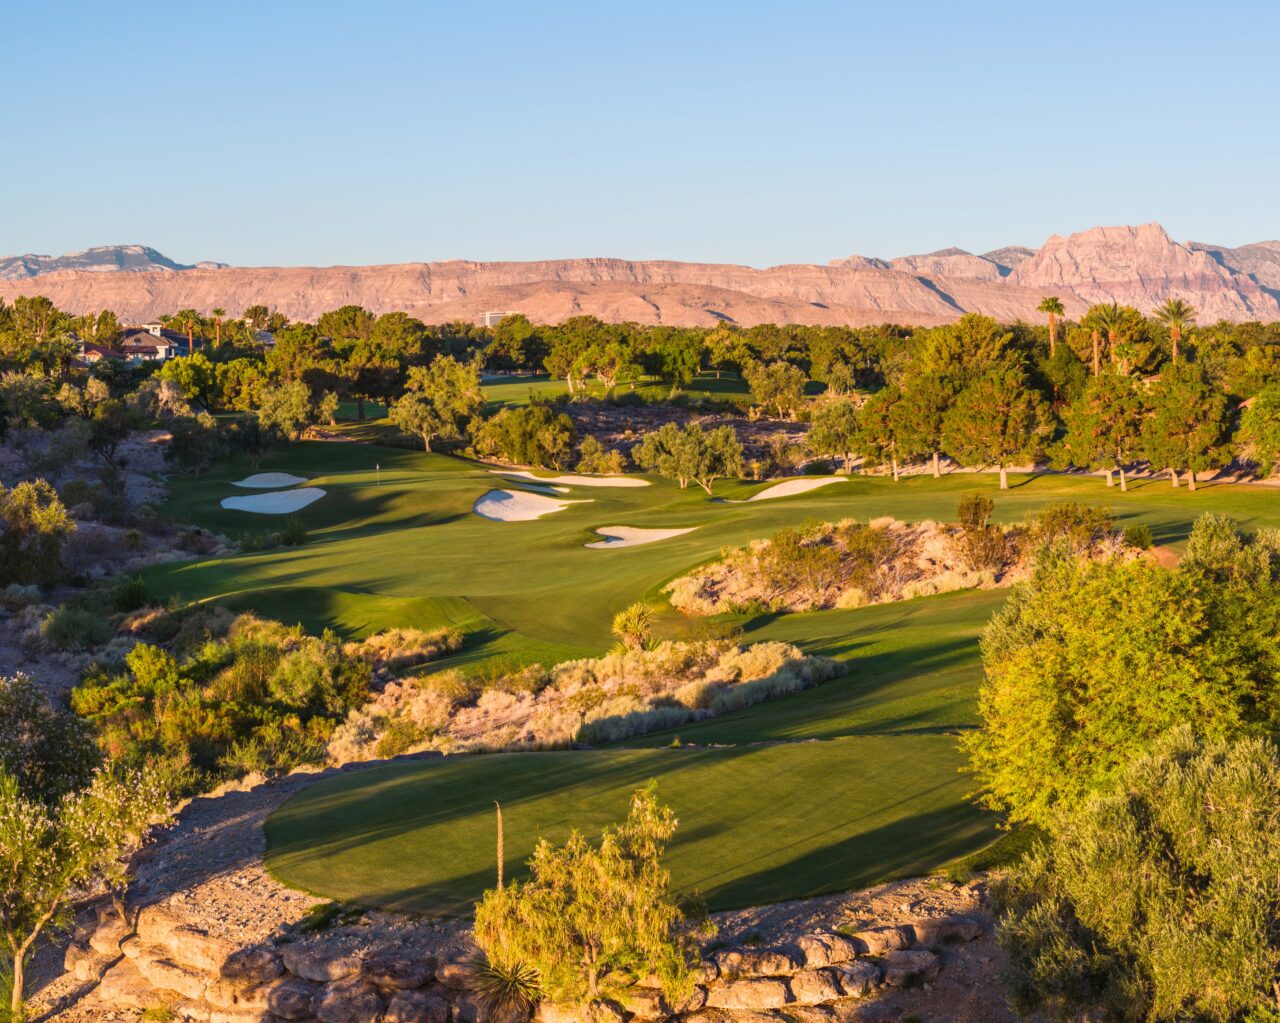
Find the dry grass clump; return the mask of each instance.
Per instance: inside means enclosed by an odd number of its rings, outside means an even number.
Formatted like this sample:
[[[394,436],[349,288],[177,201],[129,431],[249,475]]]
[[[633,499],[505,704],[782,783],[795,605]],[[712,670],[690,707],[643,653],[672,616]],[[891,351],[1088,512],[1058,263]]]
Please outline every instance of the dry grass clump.
[[[664,642],[649,650],[624,649],[599,658],[565,662],[549,670],[521,669],[487,679],[469,679],[454,671],[390,684],[371,703],[351,713],[334,734],[329,747],[330,758],[339,763],[426,749],[465,751],[560,748],[573,744],[610,742],[733,711],[828,680],[842,673],[844,668],[832,659],[807,656],[790,644],[770,642],[743,648],[728,641]]]
[[[443,628],[429,632],[413,628],[398,628],[380,633],[358,642],[346,643],[343,652],[368,662],[376,671],[398,671],[434,660],[446,654],[457,652],[462,646],[463,638],[460,629]]]

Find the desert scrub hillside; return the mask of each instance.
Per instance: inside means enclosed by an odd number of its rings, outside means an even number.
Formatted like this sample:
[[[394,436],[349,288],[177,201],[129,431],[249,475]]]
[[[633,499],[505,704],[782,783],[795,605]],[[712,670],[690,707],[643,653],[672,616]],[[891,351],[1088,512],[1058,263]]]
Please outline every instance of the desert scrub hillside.
[[[391,756],[424,748],[453,752],[563,748],[575,743],[605,743],[727,713],[823,682],[844,673],[844,667],[832,659],[806,655],[793,645],[771,641],[743,647],[727,640],[665,641],[651,649],[625,649],[600,658],[564,662],[548,670],[534,666],[486,680],[467,678],[454,670],[388,684],[373,701],[352,711],[329,742],[329,756],[337,763]]]
[[[908,523],[885,517],[864,524],[850,519],[798,529],[786,529],[742,547],[723,551],[721,558],[671,582],[666,588],[673,606],[689,615],[751,611],[807,611],[878,604],[964,589],[1006,586],[1027,574],[1035,552],[1049,544],[1064,543],[1080,556],[1097,558],[1135,549],[1116,529],[1107,510],[1069,502],[1050,506],[1025,523],[1005,526],[989,524],[992,501],[974,494],[961,502],[958,525],[931,521]]]

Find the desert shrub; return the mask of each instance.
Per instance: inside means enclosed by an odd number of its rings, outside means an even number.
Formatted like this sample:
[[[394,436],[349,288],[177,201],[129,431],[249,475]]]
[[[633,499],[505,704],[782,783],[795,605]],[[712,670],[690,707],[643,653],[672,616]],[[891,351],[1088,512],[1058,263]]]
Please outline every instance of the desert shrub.
[[[133,612],[146,605],[149,599],[149,594],[144,580],[139,576],[124,576],[117,580],[109,592],[109,602],[113,611],[124,614]]]
[[[840,551],[822,538],[805,538],[797,530],[785,529],[774,535],[759,560],[762,581],[767,590],[778,596],[795,590],[813,602],[820,602],[840,583],[842,575],[842,560]]]
[[[1195,520],[1181,564],[1188,570],[1200,572],[1219,577],[1229,574],[1236,564],[1245,546],[1244,539],[1232,519],[1225,515],[1214,513],[1204,513]]]
[[[25,797],[51,804],[87,784],[99,760],[98,753],[83,723],[73,715],[52,706],[38,686],[29,676],[19,674],[0,677],[0,772],[14,779]]]
[[[95,725],[101,747],[109,754],[132,764],[159,760],[191,765],[193,789],[248,772],[269,774],[323,759],[334,727],[369,696],[370,669],[366,661],[347,655],[335,635],[308,636],[300,630],[244,614],[224,628],[222,610],[205,609],[171,615],[178,623],[171,651],[141,642],[127,654],[122,672],[99,667],[90,671],[72,693],[72,708]]]
[[[41,592],[39,586],[11,583],[0,590],[0,606],[10,611],[16,611],[40,602]]]
[[[994,510],[994,501],[986,495],[981,493],[971,493],[963,496],[958,504],[957,517],[962,528],[966,530],[981,530],[987,526],[991,515]]]
[[[897,546],[888,531],[853,522],[841,524],[836,533],[838,541],[844,549],[844,573],[849,585],[871,598],[878,596],[883,588],[882,571],[895,555]]]
[[[1139,550],[1150,550],[1154,544],[1154,539],[1150,527],[1143,523],[1127,526],[1123,533],[1123,538],[1126,545]]]
[[[1270,740],[1200,741],[1183,725],[1124,770],[1113,787],[1092,797],[1078,809],[1054,814],[1051,840],[1025,859],[996,889],[1000,908],[999,939],[1009,956],[1005,979],[1014,1008],[1025,1015],[1044,1010],[1065,1018],[1234,1021],[1275,1010],[1274,969],[1280,958],[1280,894],[1274,882],[1280,871],[1280,758]]]
[[[404,628],[384,631],[359,642],[348,643],[344,649],[348,654],[366,661],[376,668],[397,671],[428,662],[462,649],[463,637],[461,631],[455,628],[444,628],[431,631]]]
[[[77,478],[63,483],[57,490],[64,505],[69,508],[75,508],[86,506],[92,509],[97,508],[108,496],[105,488],[99,483]]]
[[[1215,577],[1193,568],[1164,569],[1146,560],[1081,562],[1067,550],[1055,547],[1040,559],[1030,580],[1017,586],[983,633],[982,645],[985,679],[978,698],[983,728],[962,738],[987,806],[1007,811],[1013,820],[1047,826],[1059,805],[1074,806],[1113,780],[1124,764],[1148,751],[1154,741],[1174,725],[1189,723],[1208,739],[1226,738],[1266,727],[1280,715],[1280,695],[1273,682],[1280,674],[1280,588],[1275,564],[1266,553],[1242,548],[1235,564]]]
[[[669,875],[660,860],[678,824],[672,812],[658,803],[654,785],[634,793],[626,822],[606,828],[596,845],[575,830],[561,848],[541,840],[529,861],[530,879],[487,891],[475,911],[475,940],[491,965],[506,971],[522,968],[534,971],[540,995],[556,1003],[581,1006],[612,995],[644,976],[655,976],[669,999],[677,1000],[692,987],[692,969],[698,960],[697,948],[680,908],[671,895]]]
[[[282,528],[277,535],[280,545],[288,547],[306,545],[309,535],[305,522],[298,516],[290,516],[284,520]]]
[[[112,638],[114,631],[109,622],[95,612],[67,603],[52,612],[41,622],[40,635],[45,645],[56,651],[83,651],[104,645]]]
[[[1028,530],[1031,542],[1035,548],[1064,542],[1073,552],[1083,554],[1115,533],[1113,518],[1107,509],[1076,502],[1061,502],[1045,507],[1032,517]]]
[[[76,529],[55,489],[43,479],[32,482],[22,482],[8,490],[0,483],[0,585],[12,584],[49,586],[59,581],[63,573],[62,553],[64,544]]]
[[[653,610],[647,603],[639,602],[624,609],[615,615],[612,622],[612,632],[626,646],[633,649],[643,648],[650,640],[654,615]]]

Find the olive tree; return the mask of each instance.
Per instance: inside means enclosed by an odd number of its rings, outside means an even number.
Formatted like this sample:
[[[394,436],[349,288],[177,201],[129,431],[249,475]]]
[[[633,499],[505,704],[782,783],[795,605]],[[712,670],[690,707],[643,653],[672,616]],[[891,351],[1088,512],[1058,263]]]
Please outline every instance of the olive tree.
[[[731,426],[721,426],[707,432],[695,422],[682,426],[668,422],[655,432],[648,434],[632,452],[633,459],[641,468],[677,481],[681,489],[686,489],[690,482],[696,483],[711,497],[714,482],[721,478],[740,476],[743,470],[742,448]]]
[[[68,923],[72,899],[103,889],[117,890],[126,881],[128,858],[139,848],[149,827],[166,819],[166,795],[154,776],[101,770],[83,790],[66,795],[53,807],[22,793],[17,777],[0,770],[0,938],[5,944],[12,971],[11,1018],[21,1021],[25,994],[25,962],[42,934]]]
[[[15,583],[48,586],[57,582],[63,573],[62,550],[64,543],[76,528],[54,488],[44,479],[19,483],[10,490],[0,484],[0,585]]]
[[[460,439],[468,422],[484,404],[477,367],[440,354],[426,367],[415,367],[409,371],[405,393],[389,408],[389,419],[398,429],[421,437],[426,451],[430,451],[433,438]]]

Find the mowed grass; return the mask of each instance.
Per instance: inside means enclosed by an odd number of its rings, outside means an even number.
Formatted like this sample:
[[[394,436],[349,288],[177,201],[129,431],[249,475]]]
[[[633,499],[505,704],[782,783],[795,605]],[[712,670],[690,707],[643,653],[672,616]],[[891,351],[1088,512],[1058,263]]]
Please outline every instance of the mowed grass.
[[[974,808],[955,737],[976,723],[977,639],[1003,592],[961,593],[863,609],[738,620],[747,640],[778,639],[848,662],[848,674],[823,686],[727,717],[596,751],[478,756],[396,764],[320,782],[285,805],[268,823],[269,866],[285,882],[334,898],[430,913],[464,913],[493,877],[493,801],[504,806],[508,876],[516,875],[538,837],[562,839],[571,825],[591,831],[624,815],[629,792],[652,777],[683,822],[669,859],[677,887],[701,890],[718,909],[837,890],[926,871],[979,850],[996,836],[993,819]],[[272,452],[260,468],[302,474],[328,494],[299,514],[312,534],[306,546],[152,568],[146,577],[155,595],[219,600],[282,620],[357,637],[392,626],[456,626],[467,634],[463,652],[446,663],[480,669],[488,662],[555,661],[604,651],[613,613],[639,598],[660,603],[663,584],[730,546],[810,521],[856,518],[951,519],[962,494],[980,489],[995,498],[997,521],[1012,522],[1054,501],[1076,500],[1108,505],[1122,525],[1146,522],[1159,542],[1180,546],[1200,512],[1225,511],[1249,528],[1280,523],[1280,494],[1259,487],[1204,486],[1195,495],[1154,480],[1136,483],[1126,495],[1089,477],[1014,477],[1012,490],[999,493],[993,476],[958,474],[941,479],[861,477],[782,500],[743,504],[716,502],[663,481],[635,489],[571,488],[569,508],[533,522],[495,523],[472,514],[474,499],[505,481],[486,467],[451,458],[371,445],[312,443]],[[233,535],[278,527],[280,520],[217,507],[249,467],[234,461],[199,479],[176,481],[167,513]],[[696,526],[673,540],[622,550],[587,550],[595,526]],[[725,481],[716,496],[737,501],[770,485]],[[661,624],[672,636],[691,626],[668,609]]]

